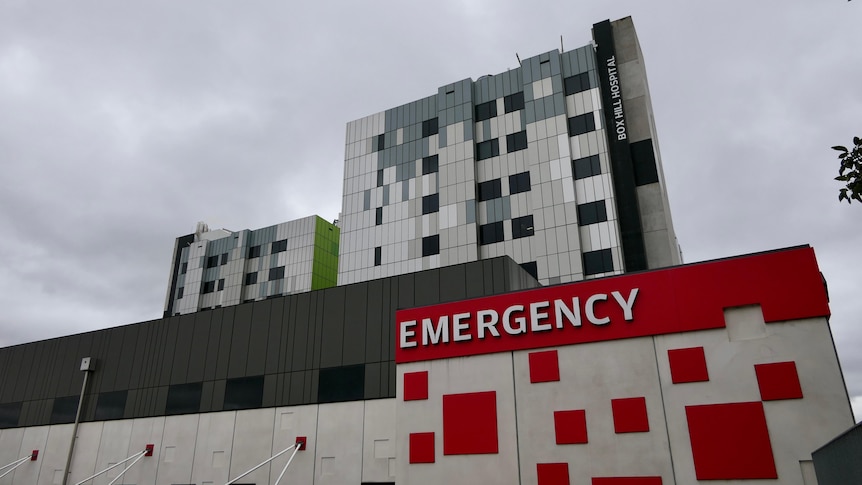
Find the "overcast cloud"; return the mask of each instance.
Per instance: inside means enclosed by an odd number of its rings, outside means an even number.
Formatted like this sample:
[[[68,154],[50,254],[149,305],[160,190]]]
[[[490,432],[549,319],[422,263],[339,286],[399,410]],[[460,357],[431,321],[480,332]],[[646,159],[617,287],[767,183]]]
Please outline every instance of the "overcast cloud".
[[[811,243],[830,288],[833,332],[850,394],[862,419],[862,267],[862,206],[837,203],[836,159],[829,147],[861,136],[862,78],[858,32],[862,3],[831,0],[686,2],[682,1],[435,1],[418,8],[413,2],[135,1],[116,2],[3,0],[0,11],[0,347],[155,318],[162,314],[174,237],[192,232],[197,221],[234,230],[262,227],[312,214],[335,220],[340,209],[346,122],[435,93],[440,85],[517,67],[516,52],[523,58],[560,47],[560,34],[567,50],[589,43],[592,23],[633,15],[644,53],[675,227],[687,262]]]

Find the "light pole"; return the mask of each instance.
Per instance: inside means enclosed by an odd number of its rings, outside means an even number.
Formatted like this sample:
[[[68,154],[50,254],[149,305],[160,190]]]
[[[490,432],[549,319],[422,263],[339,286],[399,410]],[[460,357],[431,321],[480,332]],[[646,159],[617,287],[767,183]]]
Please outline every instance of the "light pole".
[[[63,478],[62,485],[67,485],[68,479],[70,475],[70,468],[75,445],[78,426],[80,418],[81,410],[87,386],[89,373],[95,370],[95,361],[89,357],[87,357],[82,359],[80,369],[84,374],[83,382],[78,404],[70,442],[69,450]]]

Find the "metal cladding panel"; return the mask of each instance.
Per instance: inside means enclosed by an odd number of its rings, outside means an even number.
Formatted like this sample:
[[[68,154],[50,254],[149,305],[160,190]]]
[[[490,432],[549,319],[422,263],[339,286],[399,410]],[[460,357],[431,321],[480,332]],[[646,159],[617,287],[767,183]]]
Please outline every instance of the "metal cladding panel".
[[[453,301],[466,297],[466,267],[462,265],[450,266],[441,268],[440,273],[440,291],[439,300],[444,302]]]
[[[320,350],[320,367],[333,367],[342,365],[345,341],[355,346],[356,341],[348,340],[346,335],[345,320],[345,287],[337,287],[318,293],[318,297],[323,303],[322,331]]]
[[[384,360],[383,351],[383,329],[385,325],[382,318],[383,286],[381,280],[372,280],[369,284],[361,286],[362,290],[348,293],[347,304],[349,308],[356,308],[355,313],[358,318],[364,319],[365,333],[365,362],[374,362]],[[350,319],[354,311],[348,311],[347,314]]]
[[[250,324],[250,331],[247,364],[244,375],[251,376],[265,373],[266,361],[267,343],[269,331],[269,322],[272,304],[272,300],[266,300],[258,302],[252,306],[252,318]]]
[[[268,323],[268,332],[266,344],[266,359],[264,372],[269,375],[279,372],[279,368],[282,330],[287,327],[282,324],[284,317],[284,307],[285,303],[288,299],[283,298],[272,300]]]
[[[310,307],[312,302],[310,293],[305,293],[297,296],[295,302],[296,312],[293,321],[294,330],[292,333],[293,340],[292,341],[290,356],[291,363],[290,370],[296,370],[305,369],[307,356],[313,351],[308,344],[310,330],[313,338],[313,328],[310,328],[309,321],[311,314]],[[293,397],[293,391],[291,391],[291,397]]]
[[[196,317],[194,313],[181,316],[176,324],[177,331],[176,350],[172,356],[173,362],[169,384],[178,384],[187,382],[189,364],[192,344],[194,336],[194,328]]]
[[[213,312],[200,312],[195,314],[193,324],[189,325],[191,328],[191,340],[188,344],[188,369],[185,382],[198,382],[203,380],[205,365],[207,361],[207,353],[209,341],[209,336],[212,316]]]
[[[228,376],[230,360],[233,344],[233,332],[235,307],[229,307],[221,310],[221,326],[219,347],[216,368],[215,379],[224,379]],[[218,313],[220,310],[214,310]]]
[[[820,485],[838,485],[862,483],[862,462],[859,458],[862,454],[862,423],[860,423],[826,445],[815,451],[812,455],[818,483]]]
[[[206,381],[215,380],[220,350],[220,340],[222,332],[222,324],[223,310],[217,310],[212,312],[204,312],[208,314],[207,319],[202,322],[204,327],[205,335],[202,339],[206,341],[206,351],[204,363],[204,368],[202,380]]]
[[[252,306],[246,305],[236,306],[233,322],[233,331],[231,341],[229,364],[227,378],[241,377],[245,375],[248,361],[252,313]]]

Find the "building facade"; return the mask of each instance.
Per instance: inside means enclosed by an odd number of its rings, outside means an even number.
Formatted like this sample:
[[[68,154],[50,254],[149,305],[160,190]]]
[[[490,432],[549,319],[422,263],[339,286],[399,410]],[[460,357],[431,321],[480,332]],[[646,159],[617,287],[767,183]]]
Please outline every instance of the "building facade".
[[[571,51],[552,51],[522,60],[519,67],[474,81],[467,79],[438,88],[437,94],[349,123],[346,140],[339,285],[508,254],[546,285],[679,264],[680,258],[669,210],[643,58],[631,18],[596,24],[593,29],[594,43]]]

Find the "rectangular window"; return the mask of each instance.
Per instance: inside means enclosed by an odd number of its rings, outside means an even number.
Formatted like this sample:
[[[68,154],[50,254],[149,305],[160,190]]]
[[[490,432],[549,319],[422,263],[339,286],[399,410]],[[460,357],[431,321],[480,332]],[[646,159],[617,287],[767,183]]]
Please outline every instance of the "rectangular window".
[[[180,287],[179,289],[178,287],[176,299],[182,299],[183,297],[184,291],[184,287]]]
[[[528,145],[527,144],[527,136],[526,131],[523,131],[508,135],[507,136],[507,152],[510,153],[517,151],[526,149]]]
[[[522,263],[520,266],[532,276],[533,278],[538,280],[537,266],[537,262],[534,261],[530,262]]]
[[[514,94],[504,97],[504,105],[505,113],[508,113],[524,109],[524,92],[519,92]]]
[[[119,419],[123,418],[128,391],[125,390],[121,391],[99,393],[97,400],[94,418],[97,421]]]
[[[258,273],[256,272],[250,272],[252,273],[247,273],[245,276],[245,285],[249,285],[256,284],[257,282],[258,277]]]
[[[79,400],[79,396],[68,396],[56,398],[54,400],[49,424],[61,424],[72,423],[74,422]]]
[[[225,265],[228,261],[228,253],[224,253],[221,255],[220,264],[221,265]]]
[[[377,151],[382,151],[385,147],[385,136],[384,134],[380,134],[377,138]]]
[[[382,255],[382,247],[378,247],[380,246],[374,248],[374,266],[379,266],[381,265]]]
[[[258,245],[256,246],[250,247],[248,251],[248,259],[251,259],[259,257],[261,253],[261,247],[262,246]]]
[[[382,169],[377,171],[377,178],[376,185],[377,187],[381,187],[385,184],[383,183],[384,179],[384,172]]]
[[[165,414],[170,415],[198,413],[200,409],[202,390],[202,382],[173,385],[169,386],[166,403]]]
[[[422,174],[424,175],[432,173],[437,173],[439,169],[438,164],[438,155],[434,155],[427,157],[422,158]]]
[[[479,183],[478,188],[478,199],[480,202],[494,199],[501,197],[501,178]]]
[[[423,121],[422,128],[422,137],[428,137],[438,133],[438,118],[435,118]]]
[[[497,106],[496,99],[488,102],[476,105],[475,110],[475,117],[474,122],[480,122],[497,116]]]
[[[422,257],[429,256],[439,254],[439,235],[433,235],[435,236],[422,237]]]
[[[382,217],[383,219],[382,212],[383,209],[384,208],[380,207],[375,209],[375,225],[381,225],[382,223]]]
[[[530,191],[531,187],[530,178],[530,172],[523,172],[509,176],[510,195]]]
[[[269,281],[280,280],[284,278],[285,272],[285,266],[278,267],[272,268],[269,270]]]
[[[207,258],[206,269],[212,268],[218,266],[219,260],[219,256],[215,255],[217,256],[211,256]]]
[[[591,112],[585,114],[569,118],[568,119],[568,129],[570,137],[590,132],[595,131],[595,115]]]
[[[187,262],[183,262],[181,265],[180,274],[186,274],[187,272],[188,264]]]
[[[439,194],[431,194],[433,195],[424,196],[422,199],[422,215],[438,212],[439,210]]]
[[[606,205],[604,200],[600,200],[595,202],[583,204],[577,205],[578,222],[579,227],[600,222],[604,222],[608,220],[607,217]]]
[[[495,138],[484,142],[478,143],[476,146],[476,159],[481,160],[494,157],[499,155],[499,140]]]
[[[318,394],[317,399],[319,403],[353,401],[362,400],[364,397],[364,388],[365,366],[364,364],[320,369],[318,383]]]
[[[573,160],[573,170],[575,179],[581,179],[601,174],[601,167],[600,160],[598,155],[593,155],[591,156]]]
[[[21,401],[14,403],[0,404],[0,429],[9,428],[18,426],[19,422],[22,405]]]
[[[222,279],[224,278],[218,280],[217,290],[220,291],[224,291],[225,279]]]
[[[202,284],[201,293],[206,294],[214,292],[215,286],[215,281],[209,281],[205,282],[202,282]]]
[[[486,224],[480,226],[479,243],[481,245],[485,245],[503,241],[504,237],[503,221]]]
[[[223,410],[235,410],[261,407],[264,381],[264,376],[254,376],[252,377],[247,377],[227,379],[225,387]]]
[[[592,251],[583,253],[584,271],[585,275],[591,275],[610,272],[614,270],[612,254],[611,249],[601,249],[603,250]]]
[[[512,228],[512,238],[515,239],[532,236],[534,235],[533,215],[523,216],[524,217],[513,218],[511,222]]]
[[[271,254],[275,254],[277,253],[286,251],[287,247],[287,239],[283,239],[285,240],[280,240],[272,243],[271,250]]]
[[[578,93],[579,92],[585,91],[590,89],[590,84],[588,72],[583,73],[568,77],[564,79],[564,93],[566,96]]]

